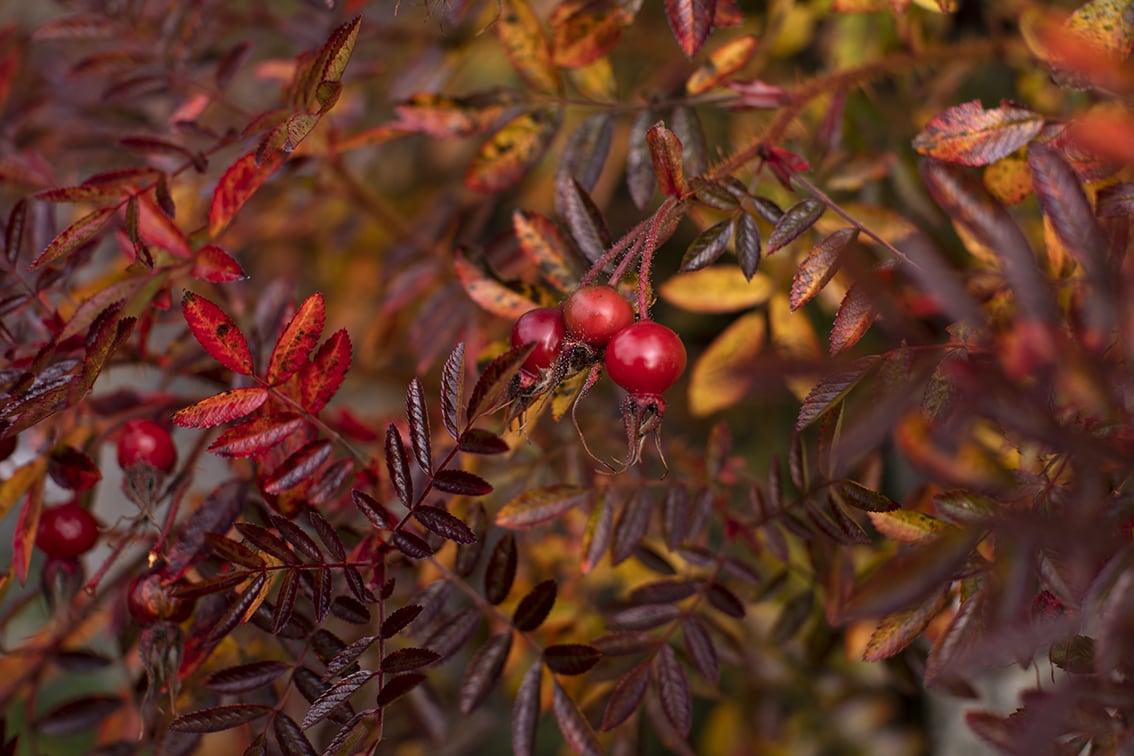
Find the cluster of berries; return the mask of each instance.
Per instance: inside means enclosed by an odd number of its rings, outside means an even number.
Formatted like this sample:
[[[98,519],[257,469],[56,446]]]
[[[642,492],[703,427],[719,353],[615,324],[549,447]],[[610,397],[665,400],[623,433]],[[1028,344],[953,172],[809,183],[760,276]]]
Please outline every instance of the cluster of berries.
[[[61,563],[72,563],[95,546],[99,537],[99,523],[93,514],[75,499],[65,503],[45,508],[41,514],[36,536],[36,545],[51,559]],[[119,431],[116,451],[118,464],[124,471],[140,464],[148,465],[166,474],[172,472],[177,462],[177,450],[167,429],[152,420],[143,419],[127,422]],[[149,624],[158,620],[183,621],[192,609],[192,602],[174,598],[162,581],[162,577],[158,572],[153,571],[133,579],[127,595],[127,607],[132,617],[140,624]]]
[[[535,347],[523,365],[529,383],[535,383],[546,374],[556,381],[577,362],[580,350],[592,367],[584,391],[597,380],[600,363],[613,381],[628,393],[623,412],[630,449],[626,461],[627,466],[640,459],[641,441],[651,432],[656,433],[665,409],[663,393],[676,382],[685,369],[687,357],[683,342],[674,331],[651,320],[636,320],[630,303],[612,286],[589,285],[578,288],[558,307],[536,308],[520,316],[512,327],[511,342],[514,348],[534,342]]]

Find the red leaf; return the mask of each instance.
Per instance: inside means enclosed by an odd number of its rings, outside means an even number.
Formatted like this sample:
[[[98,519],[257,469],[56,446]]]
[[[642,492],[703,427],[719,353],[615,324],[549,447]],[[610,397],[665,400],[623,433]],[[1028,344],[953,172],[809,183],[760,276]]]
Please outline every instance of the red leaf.
[[[646,662],[637,666],[619,680],[612,692],[606,708],[601,726],[602,731],[608,731],[619,725],[637,711],[645,695],[650,675],[650,665]]]
[[[646,143],[649,150],[657,183],[662,193],[669,196],[682,197],[687,189],[684,176],[682,149],[682,143],[674,133],[659,122],[650,128],[646,134]]]
[[[333,450],[333,444],[328,440],[324,439],[308,443],[292,454],[282,463],[273,472],[264,482],[263,489],[265,493],[277,495],[298,485],[315,471],[330,455]]]
[[[65,445],[53,449],[50,454],[48,464],[48,472],[54,482],[64,488],[78,492],[89,490],[102,478],[101,473],[95,463],[88,455],[73,447]]]
[[[64,257],[95,237],[114,215],[116,209],[112,207],[104,207],[82,217],[74,222],[53,239],[45,249],[32,263],[30,268],[35,269]]]
[[[862,286],[855,284],[848,289],[839,307],[831,329],[829,351],[832,356],[838,355],[858,342],[872,325],[877,315],[869,292]]]
[[[252,375],[254,371],[251,352],[244,336],[231,318],[212,302],[187,290],[182,301],[183,315],[192,333],[207,353],[227,368],[240,375]]]
[[[712,29],[715,12],[716,0],[666,0],[666,12],[670,27],[686,56],[691,59],[706,41]]]
[[[300,380],[301,401],[305,409],[314,414],[324,407],[339,389],[352,363],[352,345],[348,334],[344,328],[334,333],[324,342],[311,360],[302,368]]]
[[[213,194],[209,212],[208,228],[210,238],[215,239],[231,221],[241,208],[266,180],[272,174],[284,163],[284,156],[278,153],[269,157],[263,164],[257,164],[254,153],[249,153],[238,159],[221,177]]]
[[[238,262],[225,250],[215,245],[207,245],[197,252],[191,275],[197,279],[215,283],[245,280],[248,276]]]
[[[476,264],[467,258],[459,248],[454,253],[454,269],[458,278],[470,299],[489,313],[510,320],[514,320],[526,312],[537,307],[536,302],[514,291],[490,276]]]
[[[981,166],[990,164],[1010,155],[1036,137],[1043,128],[1045,121],[1041,114],[1004,100],[998,108],[985,110],[978,99],[948,109],[931,120],[913,140],[913,148],[922,155],[966,166]]]
[[[554,685],[553,709],[559,728],[567,743],[576,753],[585,756],[598,756],[603,752],[593,728],[574,702],[556,681]]]
[[[858,238],[858,228],[849,227],[840,229],[828,235],[815,245],[801,264],[794,277],[790,297],[790,306],[793,311],[801,307],[821,292],[839,270],[843,252]]]
[[[190,259],[194,253],[186,236],[167,214],[163,211],[147,195],[137,195],[137,225],[139,239],[150,247],[164,250],[177,258]]]
[[[267,375],[268,382],[272,385],[278,385],[294,375],[306,362],[309,355],[322,335],[325,319],[324,298],[319,292],[307,298],[295,314],[277,341],[271,357]]]
[[[209,446],[209,450],[221,456],[234,457],[250,457],[259,455],[277,447],[281,442],[302,430],[305,425],[305,419],[293,415],[257,417],[228,429]]]
[[[246,416],[264,404],[268,397],[267,389],[260,387],[248,387],[229,390],[202,400],[194,404],[177,411],[173,416],[173,422],[185,427],[210,428]]]

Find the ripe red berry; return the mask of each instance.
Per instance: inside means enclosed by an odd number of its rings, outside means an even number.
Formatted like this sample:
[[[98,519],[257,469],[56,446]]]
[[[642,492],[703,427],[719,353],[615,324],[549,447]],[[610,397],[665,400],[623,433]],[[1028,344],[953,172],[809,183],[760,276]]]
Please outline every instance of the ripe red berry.
[[[680,337],[670,329],[653,321],[639,321],[624,328],[613,337],[607,347],[604,362],[607,371],[613,381],[633,395],[660,395],[674,383],[684,371],[687,358],[686,351]]]
[[[171,472],[176,465],[177,457],[176,448],[168,431],[162,426],[152,420],[142,419],[127,422],[121,429],[117,446],[117,458],[119,466],[125,469],[140,463],[146,463],[166,473]]]
[[[133,619],[140,625],[147,625],[162,620],[166,620],[179,623],[187,619],[191,614],[194,602],[177,598],[172,595],[170,587],[162,584],[162,579],[160,573],[151,573],[137,577],[131,582],[127,595],[127,608]]]
[[[631,324],[634,319],[633,309],[628,301],[612,287],[603,285],[581,287],[570,295],[563,306],[564,318],[568,333],[574,338],[596,348],[605,347],[614,335]]]
[[[45,508],[41,515],[36,537],[36,545],[50,557],[58,559],[74,559],[90,550],[98,540],[98,522],[89,512],[77,503],[72,501],[64,504]]]
[[[557,308],[536,308],[521,315],[514,324],[511,334],[511,343],[514,348],[535,341],[536,347],[524,363],[523,368],[533,373],[549,368],[554,362],[566,331],[562,310]]]

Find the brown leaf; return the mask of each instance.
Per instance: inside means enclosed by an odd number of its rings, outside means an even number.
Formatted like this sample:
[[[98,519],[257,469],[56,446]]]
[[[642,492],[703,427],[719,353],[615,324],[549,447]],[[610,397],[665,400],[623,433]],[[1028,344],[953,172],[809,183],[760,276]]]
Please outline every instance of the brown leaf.
[[[553,709],[559,729],[568,745],[580,756],[599,756],[602,752],[602,748],[592,727],[575,703],[555,680],[553,684]]]
[[[692,701],[688,676],[684,667],[678,660],[672,647],[663,643],[654,661],[654,671],[657,681],[657,688],[662,707],[668,719],[678,733],[683,737],[687,737],[692,725]]]
[[[636,10],[635,3],[622,0],[562,0],[553,11],[550,20],[552,31],[552,47],[554,64],[564,68],[582,68],[607,55],[620,38],[623,32],[633,21]]]
[[[558,94],[562,88],[557,69],[552,60],[551,49],[544,35],[538,18],[527,0],[503,0],[495,26],[497,34],[505,53],[512,65],[520,75],[533,89],[544,94]]]
[[[793,280],[790,297],[791,310],[801,307],[821,292],[838,271],[843,253],[858,237],[858,228],[843,228],[825,237],[812,248],[800,266]]]
[[[947,608],[950,596],[947,590],[942,589],[919,604],[903,611],[884,618],[873,632],[866,645],[863,655],[863,660],[874,662],[890,658],[903,650],[919,637],[934,618]]]
[[[182,301],[182,313],[191,332],[207,353],[227,368],[240,375],[252,375],[254,371],[251,352],[243,334],[231,318],[212,302],[187,290]]]
[[[489,558],[484,577],[485,597],[491,604],[499,604],[506,598],[512,587],[516,573],[518,557],[514,533],[506,533],[497,543]]]
[[[853,346],[861,339],[873,324],[878,314],[868,290],[855,283],[848,289],[841,302],[833,323],[829,339],[829,354],[836,356]]]
[[[536,630],[544,622],[554,605],[557,593],[557,585],[555,579],[547,579],[534,586],[529,593],[525,595],[517,605],[513,613],[513,624],[516,629],[523,632],[530,632]]]
[[[602,653],[590,645],[571,643],[569,644],[555,644],[545,647],[543,655],[544,661],[550,670],[556,674],[569,675],[579,675],[585,673],[595,666],[602,657]]]

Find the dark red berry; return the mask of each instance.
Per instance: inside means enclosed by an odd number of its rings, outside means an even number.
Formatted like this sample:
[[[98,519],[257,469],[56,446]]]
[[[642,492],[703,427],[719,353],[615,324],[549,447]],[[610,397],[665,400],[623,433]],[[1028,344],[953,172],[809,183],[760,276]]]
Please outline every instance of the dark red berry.
[[[524,363],[523,368],[533,373],[549,368],[554,363],[566,332],[562,309],[556,308],[536,308],[521,315],[514,324],[511,334],[511,343],[514,348],[535,341],[536,347]]]
[[[142,419],[129,421],[121,429],[117,446],[117,458],[119,466],[125,469],[140,463],[146,463],[166,473],[172,472],[177,463],[177,452],[169,432],[161,425],[151,420]]]
[[[171,587],[163,584],[159,572],[138,576],[131,582],[127,596],[127,607],[131,616],[138,624],[147,625],[162,620],[179,623],[189,618],[194,602],[173,597]]]
[[[58,559],[74,559],[90,550],[98,540],[98,522],[91,513],[75,502],[69,502],[64,504],[45,508],[41,514],[36,540],[36,545],[50,557]]]
[[[631,324],[634,319],[633,309],[628,301],[612,287],[603,285],[581,287],[573,292],[564,303],[563,309],[567,332],[575,339],[597,348],[605,347],[614,335]]]
[[[617,333],[608,344],[604,359],[606,370],[615,383],[634,395],[660,395],[678,379],[685,369],[687,357],[685,348],[679,336],[669,328],[652,321],[639,321],[628,326]]]

